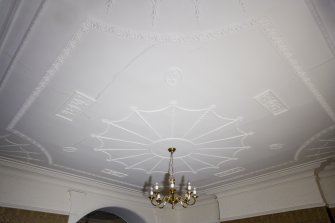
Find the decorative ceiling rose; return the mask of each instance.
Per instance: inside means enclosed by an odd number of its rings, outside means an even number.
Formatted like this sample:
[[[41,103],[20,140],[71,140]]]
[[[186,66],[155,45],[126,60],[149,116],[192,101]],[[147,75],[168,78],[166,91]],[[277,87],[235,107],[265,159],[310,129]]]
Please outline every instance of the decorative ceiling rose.
[[[192,190],[191,183],[189,182],[187,183],[186,192],[184,196],[184,197],[180,195],[176,194],[175,183],[173,164],[173,154],[176,150],[176,148],[169,148],[168,150],[170,153],[170,158],[168,174],[169,174],[169,194],[165,195],[162,195],[159,189],[159,186],[157,181],[154,186],[151,186],[150,190],[150,194],[149,198],[152,204],[152,205],[156,206],[160,208],[164,208],[168,202],[172,205],[172,209],[174,209],[175,205],[179,203],[180,204],[185,208],[195,204],[198,197],[196,194],[196,187],[193,187],[193,192]]]

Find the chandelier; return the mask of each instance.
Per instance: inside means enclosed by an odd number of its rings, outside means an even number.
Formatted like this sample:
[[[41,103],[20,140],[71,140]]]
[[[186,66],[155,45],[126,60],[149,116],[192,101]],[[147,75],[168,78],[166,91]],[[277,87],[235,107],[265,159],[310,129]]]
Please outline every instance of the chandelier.
[[[168,174],[169,176],[169,193],[166,195],[164,195],[160,192],[158,182],[156,182],[154,186],[151,186],[150,190],[150,194],[149,198],[152,204],[152,205],[156,206],[160,208],[164,208],[166,205],[168,203],[172,205],[172,209],[174,209],[175,205],[179,203],[183,206],[181,207],[187,208],[187,207],[195,204],[198,197],[196,191],[196,187],[193,187],[193,192],[192,190],[191,183],[189,182],[187,183],[186,192],[184,196],[176,194],[175,183],[174,173],[173,166],[173,153],[177,150],[174,148],[169,148],[168,150],[170,153],[170,158]]]

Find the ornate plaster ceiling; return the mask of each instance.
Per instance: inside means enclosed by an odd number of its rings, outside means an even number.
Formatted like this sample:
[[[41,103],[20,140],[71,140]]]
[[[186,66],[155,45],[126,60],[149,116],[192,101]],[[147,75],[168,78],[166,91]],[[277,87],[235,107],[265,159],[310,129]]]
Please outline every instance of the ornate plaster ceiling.
[[[315,160],[327,159],[335,156],[335,31],[334,0],[254,0],[205,1],[195,0],[148,0],[132,1],[128,0],[44,1],[40,0],[18,1],[0,1],[0,103],[1,107],[0,126],[0,157],[4,159],[80,176],[140,191],[144,186],[156,181],[162,182],[168,167],[168,147],[176,147],[175,167],[177,182],[184,182],[189,179],[203,191],[232,182]]]

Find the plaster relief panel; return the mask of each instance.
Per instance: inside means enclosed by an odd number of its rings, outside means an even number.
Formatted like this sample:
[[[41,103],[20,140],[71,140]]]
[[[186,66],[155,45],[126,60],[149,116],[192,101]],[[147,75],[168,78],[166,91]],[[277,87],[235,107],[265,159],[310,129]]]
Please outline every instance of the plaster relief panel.
[[[270,112],[275,116],[283,113],[289,110],[288,109],[288,108],[282,100],[271,90],[266,90],[266,91],[261,93],[261,94],[255,96],[254,98]]]
[[[6,135],[0,136],[0,156],[5,157],[11,159],[16,159],[27,162],[32,162],[30,161],[38,162],[40,163],[45,162],[45,158],[39,153],[33,150],[31,145],[28,143],[16,142],[16,140],[19,140],[13,135],[10,134]]]
[[[57,116],[61,118],[65,119],[69,121],[72,121],[85,110],[85,108],[91,105],[91,103],[94,103],[95,99],[77,91],[66,101],[58,111],[56,115]]]

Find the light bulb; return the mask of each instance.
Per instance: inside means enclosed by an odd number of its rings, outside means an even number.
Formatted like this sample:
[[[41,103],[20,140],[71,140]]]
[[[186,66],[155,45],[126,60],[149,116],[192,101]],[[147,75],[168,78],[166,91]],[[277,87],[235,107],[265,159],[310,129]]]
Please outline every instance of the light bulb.
[[[155,190],[157,191],[159,189],[158,182],[156,182],[155,185]]]
[[[171,182],[170,187],[172,189],[174,189],[175,185],[173,182]]]
[[[197,191],[196,193],[196,187],[194,187],[193,190],[193,195],[196,195]]]
[[[188,182],[187,190],[190,191],[191,191],[191,184],[192,183]]]
[[[151,187],[150,190],[150,195],[153,196],[153,187]]]

